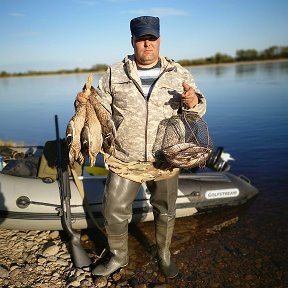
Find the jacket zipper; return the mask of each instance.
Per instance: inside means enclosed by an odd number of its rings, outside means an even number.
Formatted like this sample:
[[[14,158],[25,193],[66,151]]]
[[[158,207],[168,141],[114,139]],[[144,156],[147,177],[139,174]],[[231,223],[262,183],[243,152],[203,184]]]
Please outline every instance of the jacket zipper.
[[[146,109],[145,134],[145,138],[144,143],[145,141],[144,161],[146,162],[148,157],[147,156],[147,147],[148,135],[147,137],[148,131],[147,132],[148,122],[148,100],[150,96],[151,95],[155,85],[163,74],[166,72],[172,71],[176,68],[174,67],[173,67],[169,69],[165,68],[163,70],[159,75],[160,76],[156,79],[150,92],[147,96],[146,101]],[[130,73],[127,73],[129,77],[132,81],[143,97],[145,98],[143,91],[139,84],[131,77]]]
[[[160,73],[158,77],[152,85],[153,85],[151,89],[149,94],[147,95],[146,102],[146,117],[145,134],[145,152],[144,159],[146,163],[148,157],[147,154],[147,150],[148,134],[148,103],[150,96],[151,95],[155,85],[163,74],[167,71],[169,70],[164,68],[164,70]],[[144,94],[143,95],[144,97]]]

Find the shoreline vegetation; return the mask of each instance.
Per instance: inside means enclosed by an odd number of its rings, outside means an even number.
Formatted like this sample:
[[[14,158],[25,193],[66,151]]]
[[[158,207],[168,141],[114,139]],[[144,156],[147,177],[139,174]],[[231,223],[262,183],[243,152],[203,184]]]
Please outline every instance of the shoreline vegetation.
[[[23,143],[18,143],[14,141],[10,140],[1,140],[0,138],[0,147],[13,147],[17,148],[16,147],[24,145]]]
[[[190,66],[218,65],[221,64],[236,64],[254,62],[279,61],[288,60],[288,46],[272,46],[262,51],[258,51],[254,49],[248,49],[246,50],[242,49],[236,51],[236,55],[235,57],[225,54],[219,53],[219,52],[212,56],[204,58],[193,59],[189,60],[187,59],[177,60],[178,63],[185,67]],[[17,72],[11,73],[4,71],[0,71],[0,78],[12,77],[33,76],[59,75],[63,74],[97,73],[105,72],[109,65],[103,64],[97,64],[89,68],[77,68],[69,70],[67,69],[63,69],[55,71],[37,71]]]

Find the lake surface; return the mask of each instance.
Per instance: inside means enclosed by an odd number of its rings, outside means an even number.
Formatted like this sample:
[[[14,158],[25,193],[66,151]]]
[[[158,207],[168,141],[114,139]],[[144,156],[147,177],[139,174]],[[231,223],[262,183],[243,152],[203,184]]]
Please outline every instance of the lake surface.
[[[208,124],[215,147],[221,146],[235,158],[231,163],[231,172],[237,175],[244,174],[259,190],[259,196],[247,206],[228,209],[219,209],[217,213],[203,214],[177,219],[171,250],[175,261],[180,269],[180,276],[170,281],[169,287],[195,287],[200,288],[215,287],[256,288],[271,287],[286,288],[288,281],[288,252],[287,248],[288,234],[288,184],[288,155],[287,151],[288,143],[288,62],[259,64],[227,65],[212,67],[192,67],[191,71],[199,87],[206,97],[208,106],[205,118]],[[73,103],[77,92],[85,82],[87,75],[80,75],[16,78],[0,79],[0,140],[12,140],[26,144],[44,145],[45,141],[55,139],[54,114],[58,114],[61,137],[64,137],[66,126],[74,111]],[[150,253],[146,251],[143,239],[153,239],[153,222],[145,222],[138,226],[141,233],[129,230],[129,246],[130,260],[135,278],[153,288],[157,282],[157,273],[150,271],[157,271],[157,263],[152,261]],[[99,246],[99,235],[93,230],[94,248]],[[95,75],[93,82],[95,86],[99,76]]]
[[[215,147],[221,146],[235,158],[231,163],[231,172],[246,175],[263,194],[262,195],[274,201],[288,202],[287,190],[288,136],[288,62],[275,62],[273,63],[247,64],[238,64],[208,67],[194,67],[190,68],[197,84],[207,99],[207,112],[205,118],[208,124]],[[57,114],[59,119],[61,137],[64,137],[67,123],[74,113],[73,103],[76,95],[81,89],[87,78],[87,74],[74,74],[76,75],[37,77],[9,78],[0,79],[0,140],[11,140],[26,144],[44,145],[45,141],[55,139],[54,115]],[[93,82],[94,86],[98,83],[99,75],[95,74]]]

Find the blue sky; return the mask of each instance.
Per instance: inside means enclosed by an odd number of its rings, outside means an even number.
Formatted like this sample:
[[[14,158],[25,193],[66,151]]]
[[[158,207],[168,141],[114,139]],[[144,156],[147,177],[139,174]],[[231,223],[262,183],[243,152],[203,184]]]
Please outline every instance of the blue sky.
[[[50,70],[84,68],[89,68],[94,65],[103,63],[108,65],[123,59],[124,55],[133,53],[130,41],[129,23],[132,18],[143,15],[159,16],[161,25],[161,53],[175,60],[184,59],[192,59],[211,56],[218,52],[225,53],[235,57],[236,50],[253,48],[260,51],[274,45],[281,46],[288,46],[288,1],[284,0],[162,0],[45,0],[0,0],[0,71],[15,72],[24,72],[30,70]]]

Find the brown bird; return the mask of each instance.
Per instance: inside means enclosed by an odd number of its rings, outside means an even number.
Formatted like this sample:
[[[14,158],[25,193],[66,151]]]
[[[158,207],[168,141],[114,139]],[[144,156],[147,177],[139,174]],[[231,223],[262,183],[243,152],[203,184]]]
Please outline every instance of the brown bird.
[[[82,130],[81,135],[82,151],[88,155],[90,167],[94,166],[96,159],[97,156],[101,149],[103,141],[101,130],[101,126],[99,121],[94,110],[94,109],[89,100],[88,100],[86,104],[86,117],[83,129]]]
[[[73,166],[75,161],[77,161],[82,164],[83,164],[85,156],[81,154],[81,132],[85,122],[86,116],[86,105],[84,104],[79,104],[76,109],[76,111],[74,115],[69,122],[66,129],[66,139],[68,147],[69,155],[69,162],[71,166]],[[83,89],[83,92],[87,95],[89,95],[91,91],[91,84],[93,77],[90,73]]]
[[[78,161],[79,157],[81,162],[83,161],[83,157],[81,154],[81,142],[80,137],[81,135],[81,131],[84,125],[86,116],[86,105],[78,105],[77,108],[75,115],[72,117],[67,126],[66,131],[66,139],[68,147],[69,155],[69,161],[71,166],[73,166],[75,161]]]
[[[110,114],[99,102],[96,97],[97,92],[95,88],[91,86],[92,80],[92,75],[90,74],[82,90],[88,97],[86,104],[80,104],[77,106],[75,114],[68,123],[66,131],[66,136],[69,152],[69,158],[70,166],[73,166],[75,161],[76,161],[82,165],[85,159],[85,153],[88,157],[90,166],[94,165],[97,155],[102,148],[104,152],[114,155],[115,147],[115,140],[116,130]]]
[[[104,152],[114,156],[115,153],[115,145],[116,129],[113,121],[110,114],[100,103],[97,99],[96,96],[96,89],[93,87],[91,87],[91,93],[89,97],[91,103],[95,111],[101,125],[103,141],[102,148]],[[100,91],[97,92],[100,93]]]

